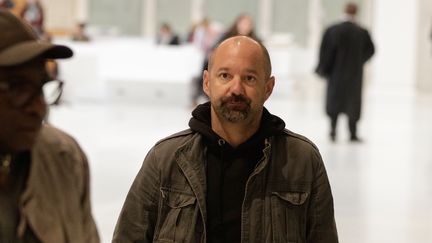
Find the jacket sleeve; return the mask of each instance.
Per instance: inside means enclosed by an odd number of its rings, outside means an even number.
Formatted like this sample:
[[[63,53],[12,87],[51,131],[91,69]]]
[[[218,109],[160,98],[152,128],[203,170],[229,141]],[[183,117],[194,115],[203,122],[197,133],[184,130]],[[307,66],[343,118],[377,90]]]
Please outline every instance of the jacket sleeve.
[[[142,166],[131,187],[125,201],[116,225],[112,242],[115,243],[128,243],[137,242],[144,243],[153,241],[154,232],[156,223],[159,197],[159,189],[160,179],[155,157],[154,147],[148,154],[145,159]]]
[[[366,29],[365,32],[365,44],[364,51],[365,49],[364,55],[364,59],[363,61],[365,62],[371,58],[374,54],[375,52],[375,48],[373,42],[369,33]]]
[[[315,174],[311,192],[311,200],[308,212],[309,212],[307,228],[307,243],[337,243],[338,241],[337,231],[334,216],[334,212],[333,199],[329,182],[322,159],[318,151],[317,150],[313,157],[313,159],[318,162],[315,168]]]
[[[83,151],[80,150],[83,163],[83,177],[84,183],[83,181],[84,188],[81,200],[83,220],[82,224],[85,242],[92,243],[99,243],[100,241],[95,222],[92,215],[90,196],[90,173],[87,159]]]

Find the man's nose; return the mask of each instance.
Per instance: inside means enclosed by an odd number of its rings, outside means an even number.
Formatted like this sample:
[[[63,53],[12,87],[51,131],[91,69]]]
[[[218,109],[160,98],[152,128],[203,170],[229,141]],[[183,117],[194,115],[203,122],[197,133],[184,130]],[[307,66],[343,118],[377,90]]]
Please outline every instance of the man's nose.
[[[243,83],[240,76],[235,76],[231,83],[232,84],[230,89],[231,93],[236,94],[234,95],[239,95],[244,94],[244,88]]]

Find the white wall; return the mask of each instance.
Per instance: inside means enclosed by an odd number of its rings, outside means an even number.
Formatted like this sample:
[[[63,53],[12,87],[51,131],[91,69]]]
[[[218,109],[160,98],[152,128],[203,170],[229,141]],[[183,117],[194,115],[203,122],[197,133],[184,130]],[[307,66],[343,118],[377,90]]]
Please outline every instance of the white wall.
[[[376,48],[376,53],[372,62],[373,66],[371,69],[371,86],[380,89],[407,89],[412,90],[415,86],[415,76],[416,68],[415,63],[416,53],[417,15],[416,11],[417,7],[417,1],[405,0],[377,0],[372,3],[373,15],[372,33]]]
[[[52,30],[56,31],[61,30],[61,31],[68,30],[72,30],[75,25],[80,17],[86,17],[86,16],[82,9],[86,6],[85,0],[41,0],[43,5],[45,13],[45,28],[52,31]]]

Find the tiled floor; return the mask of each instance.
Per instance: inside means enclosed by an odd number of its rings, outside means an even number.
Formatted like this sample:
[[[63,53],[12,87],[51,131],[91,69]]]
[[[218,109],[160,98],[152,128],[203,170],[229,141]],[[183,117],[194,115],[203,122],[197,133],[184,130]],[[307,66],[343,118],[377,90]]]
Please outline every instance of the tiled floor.
[[[330,143],[327,134],[328,122],[323,113],[322,94],[322,87],[306,91],[293,85],[293,91],[286,94],[275,93],[266,105],[270,111],[284,119],[289,129],[307,136],[317,144],[325,161],[334,195],[336,216],[340,240],[345,243],[411,243],[415,242],[422,243],[432,242],[432,95],[413,94],[403,91],[385,92],[365,90],[363,116],[359,130],[365,142],[361,144],[352,144],[348,142],[346,120],[342,119],[339,124],[339,135],[336,143]],[[130,185],[136,174],[147,151],[158,139],[185,128],[190,116],[190,107],[128,103],[72,103],[51,109],[50,122],[74,135],[87,153],[91,164],[93,209],[103,242],[110,242],[118,214]]]

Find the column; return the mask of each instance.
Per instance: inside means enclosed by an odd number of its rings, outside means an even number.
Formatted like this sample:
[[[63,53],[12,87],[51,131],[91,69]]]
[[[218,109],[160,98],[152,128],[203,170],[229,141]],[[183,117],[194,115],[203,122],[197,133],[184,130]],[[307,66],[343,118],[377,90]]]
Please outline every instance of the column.
[[[308,15],[309,34],[307,46],[314,52],[312,53],[317,53],[318,51],[321,39],[323,27],[322,24],[323,8],[321,2],[321,0],[310,0],[309,10]]]
[[[202,20],[204,17],[204,0],[191,0],[191,22],[195,23]]]
[[[88,0],[77,0],[75,10],[76,8],[76,13],[75,17],[77,22],[87,22],[88,20]]]
[[[260,32],[260,36],[267,37],[269,37],[272,33],[272,12],[273,0],[262,0],[258,3],[260,4],[258,15],[260,19],[260,25],[258,29]]]
[[[141,26],[142,26],[142,34],[147,37],[151,37],[155,36],[156,32],[156,22],[155,24],[156,18],[156,0],[144,0],[144,4],[142,4],[143,8],[143,13],[144,13],[142,18],[143,22]]]
[[[417,53],[416,64],[417,62],[416,77],[417,82],[416,86],[420,92],[432,92],[432,1],[428,0],[418,0],[418,8],[417,41]]]

